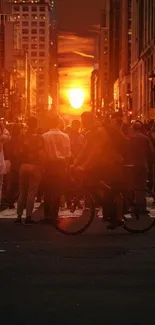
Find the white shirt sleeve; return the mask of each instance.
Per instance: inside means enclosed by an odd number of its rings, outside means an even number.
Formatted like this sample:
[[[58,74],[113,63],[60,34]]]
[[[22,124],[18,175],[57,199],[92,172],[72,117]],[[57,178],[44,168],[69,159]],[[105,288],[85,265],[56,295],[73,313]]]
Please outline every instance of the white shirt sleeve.
[[[3,144],[7,141],[11,140],[10,139],[10,134],[8,130],[4,128],[3,131],[2,135],[0,135],[0,142]]]

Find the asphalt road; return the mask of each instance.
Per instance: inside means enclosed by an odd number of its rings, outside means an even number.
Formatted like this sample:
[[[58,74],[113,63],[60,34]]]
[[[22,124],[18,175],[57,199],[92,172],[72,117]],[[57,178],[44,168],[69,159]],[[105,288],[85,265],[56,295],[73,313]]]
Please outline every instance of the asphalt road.
[[[155,299],[155,229],[144,235],[131,235],[120,229],[113,233],[108,233],[100,220],[96,221],[88,232],[77,237],[67,237],[57,233],[51,226],[31,225],[33,226],[14,225],[11,219],[5,220],[1,218],[0,223],[0,325],[7,325],[17,324],[24,325],[61,325],[82,325],[89,324],[98,325],[121,324],[125,325],[144,324],[151,325],[155,324],[155,313],[154,309]]]

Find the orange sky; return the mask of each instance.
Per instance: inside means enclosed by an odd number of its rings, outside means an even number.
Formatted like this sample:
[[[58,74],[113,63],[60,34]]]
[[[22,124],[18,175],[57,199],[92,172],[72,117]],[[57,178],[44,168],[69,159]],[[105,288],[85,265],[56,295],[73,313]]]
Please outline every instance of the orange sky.
[[[96,31],[98,30],[100,21],[100,14],[104,0],[58,0],[58,20],[59,40],[58,44],[59,58],[59,71],[60,93],[60,108],[62,112],[72,113],[74,109],[71,109],[67,95],[68,90],[73,87],[82,88],[85,90],[86,97],[85,106],[81,109],[89,108],[90,92],[90,78],[94,63],[94,40],[97,34]],[[81,113],[80,110],[77,112]]]
[[[65,33],[59,35],[59,60],[61,64],[59,71],[60,91],[60,98],[61,110],[69,110],[70,112],[70,107],[67,95],[68,90],[73,87],[78,88],[82,88],[85,92],[85,103],[87,107],[90,99],[90,78],[91,72],[93,68],[93,45],[94,43],[92,38],[87,39],[83,37],[80,37],[75,34],[65,32]]]

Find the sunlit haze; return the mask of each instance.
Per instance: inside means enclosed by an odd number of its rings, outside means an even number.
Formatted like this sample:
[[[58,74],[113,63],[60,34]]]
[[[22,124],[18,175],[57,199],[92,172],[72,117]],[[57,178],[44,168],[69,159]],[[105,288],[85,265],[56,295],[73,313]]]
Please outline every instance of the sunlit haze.
[[[82,104],[83,106],[85,95],[84,90],[79,88],[72,88],[74,89],[70,89],[68,92],[69,101],[72,107],[72,108],[77,109],[81,108]]]

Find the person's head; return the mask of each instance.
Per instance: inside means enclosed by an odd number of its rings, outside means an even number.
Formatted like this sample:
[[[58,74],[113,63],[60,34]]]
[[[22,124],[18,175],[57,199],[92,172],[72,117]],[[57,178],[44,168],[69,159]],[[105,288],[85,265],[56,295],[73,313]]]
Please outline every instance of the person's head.
[[[31,131],[35,131],[36,130],[38,125],[38,121],[36,117],[32,116],[30,117],[29,117],[27,125],[28,125],[28,129]]]
[[[96,122],[96,118],[94,114],[91,112],[85,111],[87,112],[83,112],[81,116],[82,128],[89,130],[94,126]]]
[[[71,125],[67,125],[64,131],[65,133],[69,135],[70,133],[71,135],[72,129]]]
[[[59,115],[57,114],[51,114],[49,120],[49,122],[50,128],[54,129],[55,128],[60,128],[61,124],[61,119]]]
[[[81,122],[78,120],[73,120],[72,123],[72,130],[76,132],[78,132],[80,130],[81,126]]]
[[[143,124],[139,121],[135,121],[132,126],[133,130],[133,131],[138,132],[142,132],[143,133],[144,128]]]
[[[17,123],[13,125],[11,129],[11,135],[12,137],[16,137],[20,136],[21,132],[21,128],[20,124],[17,124]]]

